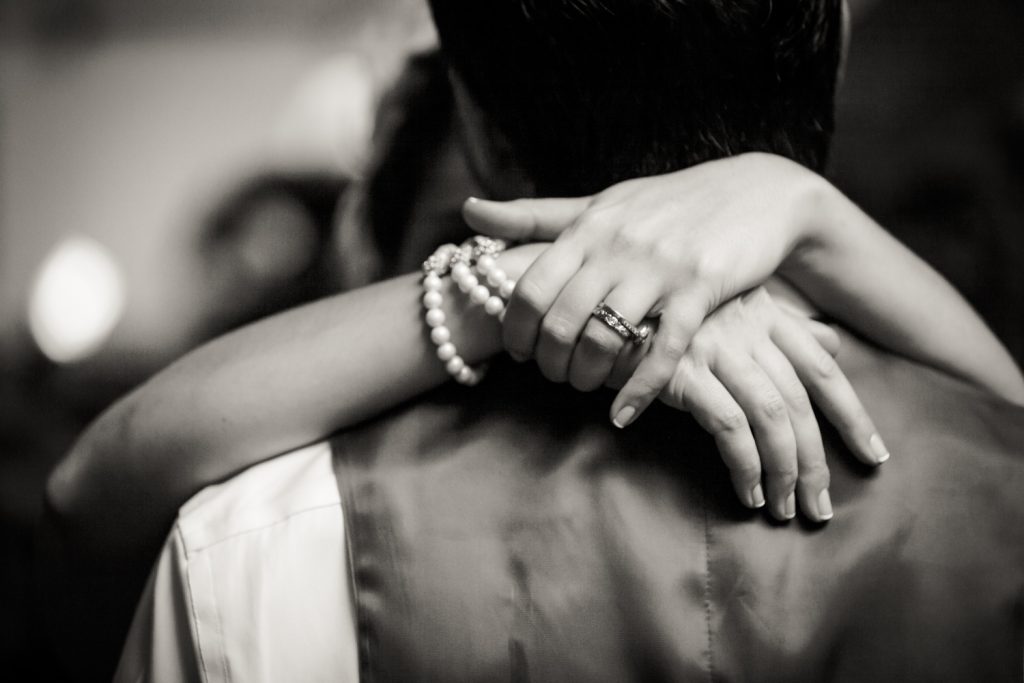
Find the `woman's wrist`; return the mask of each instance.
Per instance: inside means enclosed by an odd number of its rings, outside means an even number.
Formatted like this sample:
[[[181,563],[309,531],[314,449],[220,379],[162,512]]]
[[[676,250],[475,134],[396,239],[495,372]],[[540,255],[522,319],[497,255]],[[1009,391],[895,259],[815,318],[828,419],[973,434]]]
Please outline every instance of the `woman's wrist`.
[[[823,249],[832,249],[834,239],[832,220],[842,196],[835,187],[820,175],[790,159],[779,155],[761,152],[750,152],[737,157],[738,162],[748,166],[744,172],[752,178],[753,185],[749,190],[754,200],[749,210],[772,217],[763,228],[773,232],[772,238],[780,260],[776,271],[786,276],[788,270],[802,268],[805,260],[814,258]]]
[[[832,184],[818,174],[802,169],[803,173],[794,183],[791,202],[793,214],[791,222],[794,231],[789,252],[778,270],[779,274],[798,285],[808,273],[815,272],[819,266],[837,246],[841,222],[839,218],[844,210],[843,202],[849,202]]]
[[[444,314],[444,325],[449,331],[451,341],[457,349],[460,357],[470,366],[486,361],[501,352],[501,325],[498,318],[486,311],[484,305],[473,303],[467,294],[461,291],[451,277],[444,277],[439,291],[442,296],[441,310]],[[531,244],[511,248],[498,255],[495,260],[498,267],[512,280],[518,279],[534,260],[548,245],[544,244]],[[435,339],[431,338],[432,328],[425,326],[428,347],[434,349],[437,345]],[[444,363],[438,361],[439,367],[444,368]]]

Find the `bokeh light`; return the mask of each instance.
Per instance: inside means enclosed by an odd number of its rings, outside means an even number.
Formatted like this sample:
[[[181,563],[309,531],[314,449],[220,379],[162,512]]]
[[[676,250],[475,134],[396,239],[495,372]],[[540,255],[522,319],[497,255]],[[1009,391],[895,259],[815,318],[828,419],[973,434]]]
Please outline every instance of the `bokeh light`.
[[[109,250],[91,238],[75,236],[62,240],[42,262],[30,294],[28,316],[30,330],[41,351],[55,363],[69,363],[84,360],[101,348],[122,316],[125,303],[125,289],[121,273]]]

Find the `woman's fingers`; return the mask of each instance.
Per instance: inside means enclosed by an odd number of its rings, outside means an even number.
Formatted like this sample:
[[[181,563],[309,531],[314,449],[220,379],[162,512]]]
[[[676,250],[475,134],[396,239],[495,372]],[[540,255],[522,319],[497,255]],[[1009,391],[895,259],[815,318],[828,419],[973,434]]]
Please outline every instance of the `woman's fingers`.
[[[646,355],[613,401],[611,415],[613,423],[620,428],[628,426],[654,401],[672,378],[679,362],[686,350],[693,335],[699,327],[708,311],[696,298],[689,297],[672,300],[662,313],[658,330],[651,343],[650,352]]]
[[[612,288],[606,270],[585,264],[562,289],[541,322],[534,355],[542,374],[551,381],[564,382],[568,379],[571,359],[576,348],[583,343],[581,339],[593,309]],[[614,358],[614,354],[608,362],[609,367]],[[615,347],[616,354],[619,347]]]
[[[830,326],[824,323],[808,318],[798,318],[797,322],[812,335],[817,342],[833,357],[837,356],[841,348],[841,340],[837,332]]]
[[[792,519],[796,513],[795,490],[798,474],[797,444],[787,402],[768,375],[751,356],[723,351],[716,357],[712,370],[743,410],[753,429],[761,459],[768,507],[772,514],[780,520]]]
[[[477,232],[514,241],[552,241],[567,228],[573,225],[592,202],[592,197],[570,198],[523,199],[501,202],[470,198],[463,205],[463,219]]]
[[[736,493],[743,504],[752,509],[764,507],[765,499],[761,479],[762,471],[757,447],[744,412],[730,393],[707,367],[695,368],[684,358],[680,365],[682,393],[682,407],[689,410],[699,424],[713,436],[730,474]]]
[[[795,437],[798,472],[797,487],[797,500],[804,513],[809,519],[820,522],[832,519],[833,513],[829,489],[830,477],[820,432],[807,392],[788,359],[768,338],[754,349],[754,359],[765,371],[786,402],[789,412],[790,421]]]
[[[592,391],[606,384],[618,357],[628,342],[617,332],[599,320],[590,316],[599,299],[586,312],[588,318],[581,336],[572,354],[568,372],[568,380],[574,388],[583,391]],[[633,281],[627,281],[613,289],[602,301],[620,314],[638,326],[657,298],[657,294],[650,286]]]
[[[577,249],[564,243],[556,243],[538,257],[518,281],[507,307],[503,327],[503,343],[507,351],[518,360],[525,360],[533,355],[541,322],[565,285],[580,268],[583,262],[583,256]]]
[[[772,339],[780,350],[788,358],[801,381],[826,417],[837,429],[847,445],[858,459],[869,465],[879,465],[889,459],[889,454],[872,421],[852,386],[830,353],[823,349],[817,341],[792,321],[781,321],[772,332]]]

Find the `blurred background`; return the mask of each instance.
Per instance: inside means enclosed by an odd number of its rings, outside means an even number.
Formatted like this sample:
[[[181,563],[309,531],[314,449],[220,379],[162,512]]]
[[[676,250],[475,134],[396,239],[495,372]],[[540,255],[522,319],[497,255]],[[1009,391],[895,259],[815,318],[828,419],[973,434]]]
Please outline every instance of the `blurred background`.
[[[433,44],[428,12],[419,0],[6,0],[0,3],[0,663],[28,678],[33,646],[30,624],[31,533],[48,471],[87,423],[110,402],[189,348],[233,326],[330,291],[330,237],[339,193],[365,164],[377,105],[409,54]],[[1024,355],[1024,3],[1019,0],[862,0],[854,4],[854,36],[839,113],[831,176],[843,190],[954,282],[972,300],[1020,362]]]

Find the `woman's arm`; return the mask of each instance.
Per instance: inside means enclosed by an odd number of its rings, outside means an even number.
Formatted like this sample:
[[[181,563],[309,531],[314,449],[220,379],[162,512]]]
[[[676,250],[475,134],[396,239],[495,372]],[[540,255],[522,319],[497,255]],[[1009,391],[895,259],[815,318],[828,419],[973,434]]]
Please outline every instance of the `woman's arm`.
[[[944,278],[893,237],[828,182],[821,181],[806,199],[804,236],[782,266],[779,273],[806,295],[817,307],[879,345],[984,388],[1009,401],[1024,405],[1024,380],[1013,359],[973,309]]]
[[[1014,402],[1024,402],[1024,381],[1011,358],[981,320],[945,280],[868,218],[820,176],[789,160],[770,154],[752,153],[711,162],[665,175],[626,181],[590,197],[502,202],[468,201],[463,211],[468,223],[481,232],[515,240],[554,240],[554,244],[523,275],[508,307],[503,343],[510,353],[535,357],[548,378],[574,381],[573,362],[594,328],[588,313],[603,298],[629,318],[638,319],[653,310],[661,316],[661,331],[651,350],[611,406],[611,416],[638,416],[665,386],[702,320],[725,301],[763,283],[779,269],[819,308],[880,345],[968,380]]]
[[[112,406],[81,437],[47,482],[47,506],[36,533],[38,595],[41,619],[52,636],[54,652],[67,668],[69,680],[108,680],[148,572],[180,505],[202,488],[267,458],[322,438],[444,381],[448,376],[425,335],[419,276],[411,275],[325,299],[258,322],[220,338],[188,354]],[[500,350],[498,322],[478,309],[462,310],[465,297],[445,290],[446,321],[460,354],[471,363]],[[514,278],[545,245],[513,249],[502,256],[502,267]]]
[[[321,300],[277,315],[221,337],[186,355],[112,406],[81,437],[49,479],[47,495],[51,510],[73,540],[93,553],[113,554],[160,542],[179,506],[203,486],[226,478],[255,463],[313,441],[372,416],[444,382],[448,376],[425,332],[419,275],[409,275]],[[444,281],[448,328],[461,356],[472,364],[500,351],[500,325],[478,307],[466,307],[466,296],[452,292],[451,280]],[[515,277],[544,246],[519,247],[502,255],[502,268]]]

